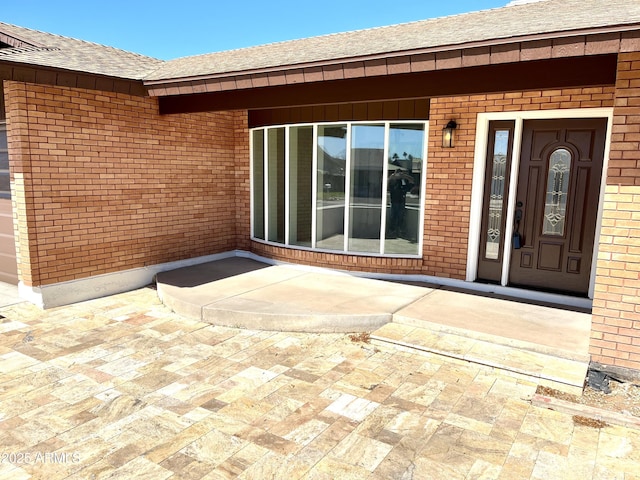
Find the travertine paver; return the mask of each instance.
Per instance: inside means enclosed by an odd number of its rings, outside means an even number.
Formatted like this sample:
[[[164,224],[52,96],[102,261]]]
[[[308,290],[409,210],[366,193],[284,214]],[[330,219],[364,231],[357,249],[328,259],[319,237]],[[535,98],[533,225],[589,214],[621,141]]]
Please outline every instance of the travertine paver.
[[[26,303],[0,308],[0,387],[0,479],[44,478],[255,479],[499,479],[638,479],[640,470],[640,431],[616,427],[597,429],[575,424],[571,416],[530,405],[537,386],[536,379],[459,360],[413,351],[399,346],[359,343],[342,334],[297,334],[243,330],[214,326],[177,316],[161,305],[153,289],[140,290],[44,312]]]

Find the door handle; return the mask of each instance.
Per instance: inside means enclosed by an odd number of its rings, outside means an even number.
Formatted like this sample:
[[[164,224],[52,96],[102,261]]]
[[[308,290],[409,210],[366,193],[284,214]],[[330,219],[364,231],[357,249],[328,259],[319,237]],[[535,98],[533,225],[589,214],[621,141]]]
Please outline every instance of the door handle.
[[[522,210],[523,204],[520,200],[516,204],[517,208],[515,212],[514,225],[514,229],[512,243],[514,249],[520,249],[522,245],[522,240],[521,235],[519,231],[520,222],[522,218]]]

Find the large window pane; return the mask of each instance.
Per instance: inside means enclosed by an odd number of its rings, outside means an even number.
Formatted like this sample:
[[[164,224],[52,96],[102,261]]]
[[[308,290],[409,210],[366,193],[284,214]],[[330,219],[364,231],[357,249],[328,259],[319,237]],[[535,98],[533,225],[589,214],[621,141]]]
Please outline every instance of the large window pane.
[[[422,209],[420,188],[422,184],[424,141],[424,124],[391,124],[389,135],[389,150],[387,162],[387,172],[388,176],[386,194],[387,201],[386,226],[384,253],[389,254],[410,254],[414,255],[419,253],[419,228]]]
[[[267,147],[268,157],[268,227],[267,232],[268,240],[279,243],[285,243],[285,128],[274,128],[268,130],[268,143]]]
[[[352,127],[350,174],[350,191],[349,238],[348,247],[349,251],[380,253],[380,241],[382,202],[382,187],[384,159],[384,125],[356,125]]]
[[[255,238],[261,239],[265,240],[264,215],[264,130],[253,130],[253,151],[252,155],[253,165],[252,171],[253,179],[253,234]]]
[[[313,163],[313,126],[291,127],[289,131],[289,188],[290,192],[289,205],[289,244],[308,247],[312,247],[312,185]]]
[[[423,205],[421,188],[424,170],[425,123],[379,122],[375,123],[353,122],[264,128],[252,130],[252,204],[253,208],[252,229],[255,238],[279,244],[341,252],[419,256]]]
[[[347,125],[318,126],[317,157],[317,187],[316,238],[316,248],[335,250],[344,250],[345,183],[347,136]]]

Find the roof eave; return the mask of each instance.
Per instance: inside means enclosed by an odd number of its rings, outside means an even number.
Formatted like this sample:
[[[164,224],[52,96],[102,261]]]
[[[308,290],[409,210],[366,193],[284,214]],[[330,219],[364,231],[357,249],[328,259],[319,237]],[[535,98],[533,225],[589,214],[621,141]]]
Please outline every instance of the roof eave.
[[[143,79],[144,86],[151,87],[186,82],[218,80],[230,77],[256,75],[301,69],[325,67],[355,62],[371,61],[414,55],[441,53],[486,47],[504,46],[528,42],[555,40],[590,35],[596,35],[628,32],[640,29],[640,23],[627,24],[563,31],[559,31],[540,34],[508,37],[423,48],[359,56],[337,58],[312,62],[279,65],[271,67],[230,71],[212,74],[158,79]]]

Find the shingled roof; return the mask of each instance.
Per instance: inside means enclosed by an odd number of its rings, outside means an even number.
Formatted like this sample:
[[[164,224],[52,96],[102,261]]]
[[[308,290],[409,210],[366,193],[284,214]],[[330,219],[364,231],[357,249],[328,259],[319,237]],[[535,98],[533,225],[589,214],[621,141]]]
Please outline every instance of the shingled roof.
[[[0,49],[0,61],[7,61],[21,64],[25,64],[121,78],[132,80],[141,80],[148,74],[162,65],[163,61],[153,58],[98,44],[29,29],[0,22],[0,43],[9,46]]]
[[[21,27],[0,22],[0,61],[108,76],[131,80],[144,80],[148,87],[166,82],[214,78],[345,62],[398,56],[423,52],[443,52],[488,45],[497,45],[529,40],[571,37],[587,34],[640,30],[640,0],[539,0],[532,3],[525,0],[519,0],[505,7],[384,27],[327,35],[164,61],[111,47]]]
[[[166,62],[145,78],[149,82],[202,78],[312,65],[349,60],[386,57],[420,51],[443,51],[476,46],[506,43],[520,40],[568,36],[638,28],[640,24],[640,0],[545,0],[533,3],[517,3],[511,6],[428,20],[370,29],[309,38],[228,51],[182,58]]]

